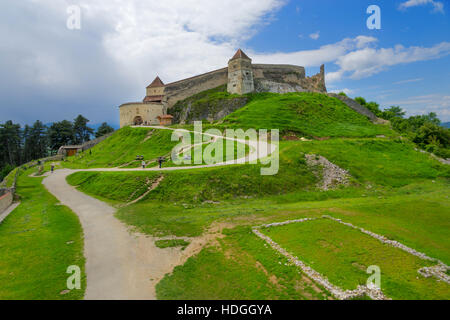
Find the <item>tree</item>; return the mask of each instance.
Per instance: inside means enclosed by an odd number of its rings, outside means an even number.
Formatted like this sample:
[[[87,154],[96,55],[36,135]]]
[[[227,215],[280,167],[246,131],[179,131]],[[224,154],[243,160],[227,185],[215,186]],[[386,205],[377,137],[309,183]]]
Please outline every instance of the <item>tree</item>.
[[[382,117],[383,119],[390,120],[394,118],[402,118],[405,116],[406,112],[399,106],[392,106],[387,109],[385,109],[382,113]]]
[[[24,142],[22,150],[22,158],[24,162],[31,160],[31,154],[32,144],[33,144],[30,138],[31,127],[29,125],[25,125],[22,135],[22,138]]]
[[[78,116],[74,121],[73,129],[75,138],[74,144],[82,144],[85,142],[90,140],[90,138],[94,131],[94,130],[86,125],[90,121],[81,115],[78,115]]]
[[[431,122],[427,122],[418,129],[414,138],[413,141],[422,147],[424,147],[427,145],[432,145],[438,148],[446,148],[450,147],[450,130],[443,128],[436,124]]]
[[[95,133],[95,137],[98,138],[112,132],[114,132],[114,129],[105,122],[97,129],[97,132]]]
[[[25,149],[29,149],[27,153],[29,155],[29,159],[26,161],[42,158],[47,156],[48,141],[47,136],[47,128],[41,121],[37,120],[29,130],[28,136],[25,140]],[[27,142],[28,139],[28,144]]]
[[[48,131],[48,140],[50,148],[53,152],[57,151],[61,146],[68,145],[75,143],[75,137],[73,125],[70,121],[66,120],[62,120],[64,121],[53,123]]]
[[[6,164],[9,164],[13,166],[17,165],[21,163],[21,128],[19,124],[15,124],[10,120],[3,123],[5,124],[0,124],[0,163],[3,164],[2,167]]]

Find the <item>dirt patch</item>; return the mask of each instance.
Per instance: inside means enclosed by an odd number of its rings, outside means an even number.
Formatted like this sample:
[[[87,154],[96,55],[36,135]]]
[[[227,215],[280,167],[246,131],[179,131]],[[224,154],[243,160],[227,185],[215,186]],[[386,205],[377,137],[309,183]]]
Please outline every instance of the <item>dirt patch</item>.
[[[145,138],[144,139],[141,143],[143,143],[150,139],[155,131],[154,128],[153,130],[149,131]]]
[[[331,137],[314,137],[316,136],[312,137],[315,139],[313,140],[324,141],[331,139]]]
[[[146,196],[152,191],[158,187],[161,182],[164,178],[164,176],[162,175],[157,179],[149,186],[147,191],[140,196],[134,200],[124,205],[124,206],[128,206],[132,204],[136,203],[141,200]],[[150,183],[150,181],[147,177],[146,184],[149,185]],[[136,192],[136,191],[129,197],[132,198],[133,198]]]

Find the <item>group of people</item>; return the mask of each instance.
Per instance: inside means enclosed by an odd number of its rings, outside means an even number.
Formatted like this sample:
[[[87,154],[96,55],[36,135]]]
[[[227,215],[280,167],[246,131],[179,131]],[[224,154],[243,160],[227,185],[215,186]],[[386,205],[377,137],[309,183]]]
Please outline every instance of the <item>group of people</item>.
[[[162,168],[162,163],[166,160],[162,157],[160,157],[158,158],[159,168]],[[146,167],[146,163],[145,160],[142,160],[141,164],[143,169],[147,168]],[[51,169],[51,173],[53,173],[55,168],[55,163],[52,163],[50,167]]]
[[[162,164],[165,160],[164,157],[159,157],[158,160],[159,168],[162,168]],[[147,168],[146,167],[146,163],[145,160],[142,160],[141,164],[143,169]]]

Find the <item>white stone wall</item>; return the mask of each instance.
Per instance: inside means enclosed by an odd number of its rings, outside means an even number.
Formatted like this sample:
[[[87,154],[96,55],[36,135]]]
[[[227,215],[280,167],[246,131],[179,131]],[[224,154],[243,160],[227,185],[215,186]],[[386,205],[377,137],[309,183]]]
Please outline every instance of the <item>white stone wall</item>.
[[[130,125],[134,125],[134,120],[137,116],[141,117],[144,123],[146,122],[151,125],[159,125],[159,121],[156,117],[164,115],[164,105],[157,103],[130,103],[120,106],[120,128]]]

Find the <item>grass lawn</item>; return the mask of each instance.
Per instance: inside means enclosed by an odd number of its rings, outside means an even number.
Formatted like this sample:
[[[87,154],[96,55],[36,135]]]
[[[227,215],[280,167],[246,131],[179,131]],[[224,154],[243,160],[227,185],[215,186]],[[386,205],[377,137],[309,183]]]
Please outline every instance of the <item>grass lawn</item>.
[[[198,145],[186,151],[178,156],[178,160],[183,162],[180,164],[175,164],[169,156],[168,161],[163,164],[163,167],[186,166],[191,166],[209,164],[213,164],[242,158],[246,156],[250,151],[250,147],[246,144],[241,143],[236,141],[231,141],[233,146],[233,150],[231,152],[227,152],[227,143],[231,143],[228,141],[223,139],[219,139],[213,143],[209,143],[207,142],[201,145]],[[219,154],[216,158],[216,152],[222,147],[222,155],[220,158]],[[202,162],[195,165],[194,160],[196,159],[200,159],[201,156]],[[185,157],[190,157],[185,164],[184,161]],[[192,145],[194,142],[192,139]]]
[[[284,248],[326,277],[334,284],[344,289],[354,289],[359,285],[364,285],[369,277],[366,271],[369,266],[376,265],[381,268],[381,288],[386,295],[394,299],[450,299],[450,286],[433,278],[425,278],[416,273],[420,268],[437,264],[422,260],[397,248],[392,247],[356,230],[328,219],[320,219],[301,223],[297,223],[276,227],[262,229],[263,232]]]
[[[200,254],[189,259],[185,265],[177,267],[171,275],[167,275],[157,286],[158,297],[165,299],[182,299],[190,297],[201,299],[207,297],[222,299],[243,299],[264,298],[264,294],[271,298],[290,299],[296,296],[283,294],[271,287],[268,278],[274,275],[287,281],[281,285],[288,291],[304,285],[307,280],[295,278],[283,257],[262,243],[251,231],[250,226],[307,217],[320,217],[324,214],[331,215],[386,236],[433,257],[440,259],[445,263],[450,263],[450,244],[448,236],[450,212],[450,200],[444,197],[450,189],[446,184],[431,184],[422,190],[417,186],[417,194],[409,194],[411,187],[390,197],[349,198],[289,203],[256,199],[239,203],[230,203],[206,207],[196,207],[184,210],[154,206],[153,214],[141,215],[139,219],[127,221],[150,233],[163,231],[167,234],[188,235],[198,235],[205,226],[218,221],[238,227],[223,231],[225,238],[218,240],[222,244],[203,249]],[[319,257],[324,269],[316,269],[317,262],[311,265],[318,271],[329,277],[333,283],[353,288],[361,281],[365,282],[368,276],[361,266],[377,264],[381,267],[383,288],[390,297],[402,299],[448,299],[450,292],[449,286],[431,279],[425,280],[416,271],[427,263],[402,251],[385,246],[376,240],[349,228],[330,221],[328,228],[318,227],[312,231],[303,234],[297,230],[291,234],[306,237],[312,254],[319,250],[316,246],[323,242],[323,250],[328,248],[325,242],[316,241],[321,235],[322,229],[331,245],[340,246],[345,258],[339,260],[335,259],[333,250],[324,253]],[[260,275],[260,263],[269,272]],[[405,262],[406,267],[399,271],[394,268]],[[294,239],[291,244],[301,246],[303,239],[298,241]],[[232,289],[228,290],[225,283],[231,283]],[[403,202],[409,205],[399,210]],[[336,279],[328,272],[334,272]],[[288,233],[280,231],[281,236]],[[409,210],[415,206],[417,210]],[[295,266],[293,270],[300,271]]]
[[[146,161],[158,158],[160,156],[165,156],[169,154],[174,146],[178,145],[178,141],[171,141],[172,130],[157,130],[149,128],[138,128],[124,127],[116,132],[110,137],[97,145],[93,148],[78,155],[68,158],[62,163],[65,167],[72,168],[88,168],[117,167],[129,163],[135,160],[137,155],[142,155]]]
[[[219,240],[217,244],[204,249],[197,255],[191,258],[182,266],[176,267],[173,273],[165,277],[157,286],[157,299],[185,299],[189,300],[202,299],[210,300],[219,299],[233,300],[238,299],[254,299],[258,300],[273,299],[293,299],[297,300],[312,299],[327,299],[329,295],[300,273],[296,267],[288,265],[286,259],[269,248],[259,239],[252,234],[250,228],[240,228],[233,230],[227,230],[227,238]]]
[[[83,299],[86,281],[84,270],[85,260],[83,254],[83,232],[77,216],[67,207],[59,205],[57,199],[52,196],[41,183],[43,178],[31,178],[27,176],[34,171],[30,169],[22,173],[19,178],[17,191],[21,199],[21,204],[0,225],[0,300],[7,299],[37,299],[41,300],[50,299]],[[67,289],[66,282],[70,275],[65,272],[70,265],[78,265],[82,271],[82,290],[73,290],[63,295],[59,294]]]

